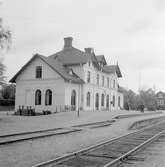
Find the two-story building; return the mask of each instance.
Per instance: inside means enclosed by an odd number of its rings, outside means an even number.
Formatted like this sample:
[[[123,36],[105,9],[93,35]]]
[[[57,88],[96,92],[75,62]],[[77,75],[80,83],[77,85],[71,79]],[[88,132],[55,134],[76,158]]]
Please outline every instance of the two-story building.
[[[160,110],[164,110],[165,108],[165,93],[161,91],[160,90],[157,94],[156,92],[156,97],[157,109]]]
[[[11,82],[16,83],[16,103],[15,107],[16,111],[20,106],[30,106],[38,112],[42,112],[44,110],[49,110],[53,112],[58,111],[63,109],[69,107],[73,110],[93,110],[91,111],[100,110],[117,110],[123,108],[123,97],[122,93],[118,92],[119,78],[122,77],[119,66],[117,65],[108,65],[103,55],[96,56],[92,48],[86,48],[82,51],[72,46],[72,37],[64,38],[64,46],[62,50],[54,54],[47,57],[39,54],[35,54],[18,72],[10,81]]]

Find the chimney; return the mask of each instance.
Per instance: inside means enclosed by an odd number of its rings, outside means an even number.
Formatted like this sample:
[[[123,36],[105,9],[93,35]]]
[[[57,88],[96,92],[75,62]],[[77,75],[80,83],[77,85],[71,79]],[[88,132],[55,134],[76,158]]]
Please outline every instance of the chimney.
[[[94,49],[92,48],[85,48],[85,53],[91,54],[94,53]]]
[[[67,37],[65,38],[64,39],[64,49],[67,48],[73,47],[72,46],[72,42],[73,38],[71,37]]]

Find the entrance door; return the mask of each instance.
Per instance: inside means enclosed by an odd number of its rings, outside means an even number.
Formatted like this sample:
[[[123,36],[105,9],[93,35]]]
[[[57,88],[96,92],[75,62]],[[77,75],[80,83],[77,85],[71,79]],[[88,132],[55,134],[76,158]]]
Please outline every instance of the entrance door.
[[[95,104],[96,111],[97,110],[99,110],[99,95],[100,94],[96,93]]]

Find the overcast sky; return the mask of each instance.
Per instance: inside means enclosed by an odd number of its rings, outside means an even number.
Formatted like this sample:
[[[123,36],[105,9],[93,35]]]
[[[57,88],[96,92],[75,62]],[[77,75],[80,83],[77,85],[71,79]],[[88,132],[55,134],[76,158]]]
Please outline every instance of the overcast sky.
[[[165,91],[165,0],[0,0],[2,3],[0,7],[0,14],[3,18],[4,24],[10,28],[13,34],[12,48],[5,57],[5,63],[7,67],[6,74],[9,80],[36,52],[47,56],[58,51],[63,48],[63,38],[71,35],[74,39],[72,44],[83,51],[85,47],[93,47],[96,55],[100,54],[104,54],[108,64],[116,64],[118,61],[123,77],[120,81],[120,85],[137,91],[139,86],[147,88],[151,87],[155,87],[157,91],[161,90]]]

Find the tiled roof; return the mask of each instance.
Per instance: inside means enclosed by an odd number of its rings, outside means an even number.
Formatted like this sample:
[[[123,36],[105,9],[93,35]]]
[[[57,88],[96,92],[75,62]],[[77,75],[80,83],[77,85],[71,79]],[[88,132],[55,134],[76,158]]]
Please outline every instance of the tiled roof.
[[[85,82],[81,79],[74,73],[71,75],[69,73],[69,69],[63,66],[62,63],[51,57],[47,57],[37,54],[35,54],[21,69],[9,82],[15,82],[15,81],[17,77],[30,63],[31,62],[36,58],[38,58],[36,57],[40,58],[46,63],[55,71],[66,80],[69,81],[73,82],[74,83],[83,83]]]
[[[120,69],[118,65],[107,65],[102,67],[105,72],[110,73],[115,73],[116,72],[118,77],[122,77],[122,75]]]
[[[57,53],[50,56],[48,57],[52,57],[56,59],[57,59],[63,63],[63,65],[69,65],[78,64],[82,63],[83,64],[87,62],[89,58],[90,57],[86,56],[85,52],[82,51],[73,47],[69,47],[71,48],[66,48]]]
[[[120,70],[118,65],[112,65],[108,66],[106,61],[104,55],[100,55],[96,56],[94,52],[90,52],[90,53],[82,51],[73,47],[72,47],[71,43],[66,43],[70,45],[66,46],[64,46],[64,49],[48,57],[47,57],[37,54],[30,59],[21,69],[10,81],[11,82],[15,82],[15,81],[17,77],[28,65],[34,58],[38,57],[42,59],[44,61],[54,70],[66,80],[77,83],[81,83],[85,82],[81,79],[80,79],[73,71],[72,76],[69,72],[68,66],[73,65],[84,64],[91,60],[94,65],[97,69],[101,70],[107,73],[114,73],[116,72],[118,77],[122,77]],[[105,66],[100,66],[98,62],[103,61]],[[68,41],[71,42],[71,41],[72,40]]]
[[[106,60],[105,59],[104,55],[96,55],[96,58],[98,62],[104,61],[105,64],[107,64]]]

